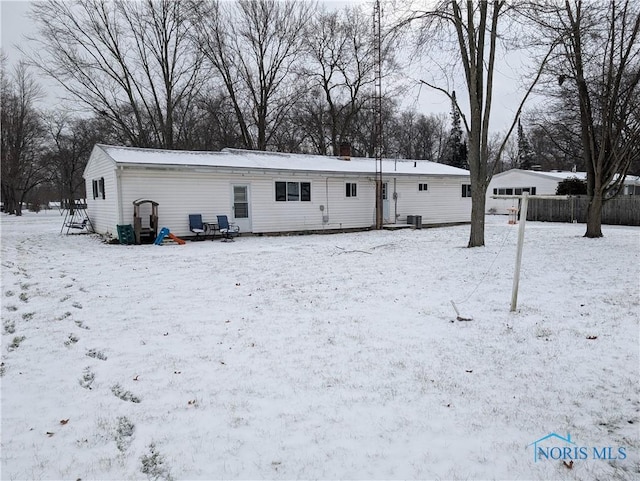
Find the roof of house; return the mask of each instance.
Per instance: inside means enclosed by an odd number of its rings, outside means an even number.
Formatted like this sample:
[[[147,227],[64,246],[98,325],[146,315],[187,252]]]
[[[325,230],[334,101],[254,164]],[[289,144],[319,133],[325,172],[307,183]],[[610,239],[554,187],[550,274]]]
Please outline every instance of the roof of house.
[[[559,171],[551,171],[547,172],[543,171],[526,170],[518,169],[511,169],[494,175],[493,178],[501,177],[507,174],[518,173],[523,173],[555,180],[560,181],[570,178],[576,178],[582,180],[587,180],[587,172]],[[640,176],[627,175],[624,183],[627,185],[640,185]]]
[[[95,147],[102,149],[117,165],[165,166],[184,167],[240,168],[247,169],[289,171],[307,171],[376,174],[376,159],[352,157],[348,162],[340,157],[241,150],[237,149],[225,149],[220,152],[163,150],[115,146],[99,144]],[[469,171],[442,164],[421,160],[417,161],[401,159],[384,159],[382,169],[384,174],[388,175],[392,173],[401,174],[448,176],[469,176]]]
[[[570,178],[577,178],[581,180],[586,180],[587,172],[559,171],[549,171],[551,172],[529,170],[517,169],[511,169],[494,175],[493,178],[501,177],[508,174],[519,173],[527,174],[556,180],[561,181]]]

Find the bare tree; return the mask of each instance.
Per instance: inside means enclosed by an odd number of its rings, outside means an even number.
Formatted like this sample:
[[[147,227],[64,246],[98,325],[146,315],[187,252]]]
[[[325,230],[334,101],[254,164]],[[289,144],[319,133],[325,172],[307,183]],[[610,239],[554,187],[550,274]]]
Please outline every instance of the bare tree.
[[[183,138],[185,143],[195,150],[221,150],[226,147],[243,148],[244,144],[237,122],[233,106],[225,91],[212,88],[204,91],[197,97],[196,102],[192,105],[186,118]]]
[[[437,161],[439,157],[439,149],[445,142],[446,134],[444,125],[446,121],[443,116],[439,116],[418,114],[412,110],[401,112],[392,119],[386,132],[386,137],[390,144],[391,151],[395,153],[394,157],[410,159]]]
[[[303,31],[314,4],[303,1],[251,0],[239,0],[235,2],[221,2],[214,0],[207,3],[194,1],[192,5],[192,17],[195,27],[195,37],[199,47],[221,79],[232,103],[245,147],[250,149],[267,150],[273,135],[282,124],[292,106],[302,94],[294,81],[295,66],[301,58]]]
[[[587,174],[587,188],[589,203],[585,237],[602,237],[601,216],[603,203],[619,193],[630,166],[640,158],[640,7],[636,1],[630,0],[599,2],[576,0],[566,0],[560,4],[553,2],[536,3],[532,8],[533,16],[549,37],[555,37],[562,48],[550,71],[555,76],[563,95],[574,100],[577,106],[582,152]]]
[[[349,140],[351,126],[358,113],[370,103],[374,84],[375,57],[371,16],[364,13],[361,7],[355,6],[332,11],[320,10],[305,31],[306,62],[303,72],[312,89],[321,93],[321,97],[324,101],[319,105],[325,110],[327,122],[322,126],[327,130],[321,133],[328,139],[328,146],[334,155],[338,154],[340,143]],[[384,70],[388,76],[393,64],[391,43],[385,40],[381,56],[386,66]]]
[[[72,118],[65,114],[53,113],[47,117],[45,122],[47,134],[46,145],[43,155],[50,173],[49,176],[58,193],[58,200],[68,203],[72,214],[75,201],[86,196],[83,173],[95,143],[107,143],[111,140],[110,123],[100,117],[90,119]]]
[[[1,61],[0,83],[1,123],[1,188],[4,211],[18,216],[22,214],[22,205],[31,191],[47,180],[47,171],[40,153],[43,131],[40,114],[35,107],[35,103],[41,96],[41,89],[29,73],[24,63],[18,64],[13,73],[9,74],[5,69],[6,59],[3,54]]]
[[[530,133],[531,147],[534,153],[535,163],[543,170],[572,170],[585,171],[580,136],[580,122],[574,99],[566,95],[554,95],[554,84],[557,88],[557,76],[552,83],[546,81],[542,83],[546,93],[546,102],[538,107],[528,112],[527,117],[528,124],[532,126]]]
[[[184,116],[202,84],[201,77],[202,54],[192,48],[189,33],[190,26],[184,0],[147,0],[132,2],[120,0],[49,0],[33,3],[31,17],[38,25],[39,35],[31,39],[37,46],[31,60],[38,67],[62,86],[72,100],[109,119],[123,134],[128,143],[135,146],[173,148],[180,145],[175,133],[180,131]]]
[[[419,37],[419,45],[425,48],[437,32],[443,33],[447,36],[440,39],[441,44],[450,41],[450,32],[454,35],[456,46],[454,50],[459,59],[464,75],[469,104],[469,119],[465,116],[455,97],[445,88],[430,82],[422,82],[448,96],[460,112],[467,135],[468,149],[468,162],[470,173],[472,193],[471,226],[468,247],[484,246],[486,190],[493,172],[493,166],[498,165],[502,151],[515,125],[515,119],[492,159],[490,159],[490,120],[493,96],[493,82],[496,60],[499,50],[498,40],[502,35],[500,28],[504,22],[503,19],[510,10],[505,0],[441,0],[431,9],[411,9],[403,14],[404,18],[399,22],[399,26],[418,23],[422,33]],[[540,75],[539,70],[522,100],[515,116],[517,118],[522,109],[524,103]]]

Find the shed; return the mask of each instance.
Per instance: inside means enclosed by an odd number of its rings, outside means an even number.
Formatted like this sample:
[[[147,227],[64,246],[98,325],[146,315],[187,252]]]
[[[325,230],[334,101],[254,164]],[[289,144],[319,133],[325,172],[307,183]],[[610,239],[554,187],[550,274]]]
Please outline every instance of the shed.
[[[133,201],[142,198],[158,202],[158,225],[169,229],[178,236],[189,236],[188,214],[201,214],[205,222],[214,221],[217,215],[225,214],[245,232],[260,234],[368,229],[375,225],[375,159],[353,158],[227,149],[220,152],[178,151],[111,146],[98,144],[94,148],[84,172],[88,195],[88,212],[97,233],[116,236],[117,225],[133,223]],[[385,224],[405,223],[408,216],[422,216],[422,225],[434,225],[466,223],[470,221],[471,203],[468,171],[427,161],[383,160],[383,201]]]

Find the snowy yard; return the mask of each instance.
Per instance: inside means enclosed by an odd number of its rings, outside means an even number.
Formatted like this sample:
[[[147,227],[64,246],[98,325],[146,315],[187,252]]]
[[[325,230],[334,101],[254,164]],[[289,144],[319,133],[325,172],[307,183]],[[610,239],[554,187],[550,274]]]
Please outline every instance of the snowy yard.
[[[583,239],[584,225],[528,223],[521,276],[518,313],[509,312],[517,230],[505,217],[487,218],[486,248],[465,249],[469,227],[284,237],[240,237],[235,243],[189,242],[184,246],[108,246],[92,235],[60,236],[61,216],[53,211],[16,218],[2,215],[2,479],[290,479],[294,478],[411,479],[639,479],[640,473],[639,313],[640,309],[640,229],[604,226],[604,239]],[[567,436],[587,453],[586,459],[535,459],[533,442],[551,433]],[[591,448],[612,447],[615,459],[594,459]],[[470,322],[458,322],[449,300],[454,300]]]

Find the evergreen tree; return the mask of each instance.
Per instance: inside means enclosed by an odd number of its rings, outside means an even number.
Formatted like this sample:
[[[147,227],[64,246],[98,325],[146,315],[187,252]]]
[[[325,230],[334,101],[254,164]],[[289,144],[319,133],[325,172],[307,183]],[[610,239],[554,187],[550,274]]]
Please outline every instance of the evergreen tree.
[[[517,165],[519,169],[527,170],[531,170],[533,166],[534,162],[534,153],[525,134],[520,120],[518,120],[518,144]]]
[[[587,184],[585,180],[578,179],[577,177],[570,177],[558,183],[556,191],[556,195],[587,195]]]
[[[455,90],[452,94],[452,111],[451,109],[452,127],[446,145],[444,159],[444,163],[456,167],[464,169],[468,169],[467,158],[468,151],[466,142],[463,136],[461,125],[461,116],[455,102]]]

